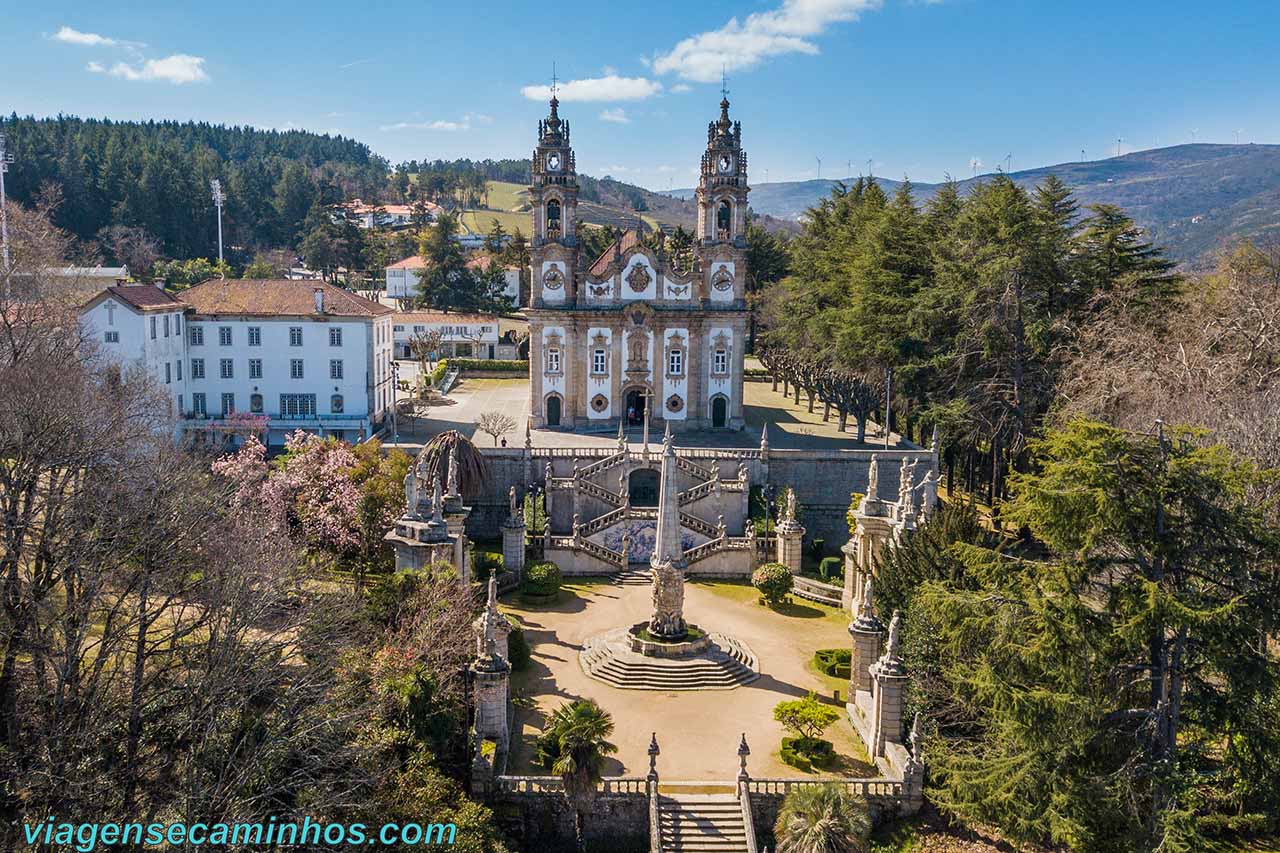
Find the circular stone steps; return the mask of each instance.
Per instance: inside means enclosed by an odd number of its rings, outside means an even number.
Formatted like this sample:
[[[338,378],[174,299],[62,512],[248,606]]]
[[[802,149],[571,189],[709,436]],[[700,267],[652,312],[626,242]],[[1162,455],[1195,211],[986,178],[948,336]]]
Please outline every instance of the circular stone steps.
[[[587,675],[618,688],[657,691],[731,689],[759,678],[757,658],[747,646],[734,638],[713,632],[709,635],[713,644],[705,652],[685,658],[662,658],[645,656],[631,650],[629,632],[624,627],[588,639],[579,654],[580,665]]]

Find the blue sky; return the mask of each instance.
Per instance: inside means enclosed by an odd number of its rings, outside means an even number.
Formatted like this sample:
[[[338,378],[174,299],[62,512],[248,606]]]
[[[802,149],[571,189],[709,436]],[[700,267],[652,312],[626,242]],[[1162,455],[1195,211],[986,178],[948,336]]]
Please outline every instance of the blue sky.
[[[335,132],[358,138],[389,159],[529,156],[553,61],[563,84],[561,113],[572,122],[580,172],[633,181],[659,190],[692,184],[708,121],[717,115],[720,65],[727,65],[734,116],[741,120],[754,182],[813,178],[821,156],[824,178],[866,171],[924,182],[996,169],[1011,153],[1013,170],[1114,154],[1119,136],[1123,152],[1192,141],[1280,142],[1280,52],[1275,49],[1280,7],[1274,0],[1233,0],[1211,5],[1183,0],[765,0],[761,2],[527,3],[275,2],[47,2],[6,9],[0,35],[0,109],[24,114],[186,119]]]

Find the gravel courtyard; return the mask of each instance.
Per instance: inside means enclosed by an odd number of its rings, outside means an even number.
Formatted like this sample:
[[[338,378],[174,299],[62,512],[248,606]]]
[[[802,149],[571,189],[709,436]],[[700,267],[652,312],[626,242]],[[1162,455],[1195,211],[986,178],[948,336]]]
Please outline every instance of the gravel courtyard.
[[[651,592],[647,585],[617,586],[606,581],[568,582],[559,602],[551,607],[526,608],[513,594],[503,601],[503,609],[522,620],[533,655],[528,669],[513,676],[513,694],[521,698],[517,712],[518,733],[508,773],[541,774],[547,771],[532,765],[533,745],[547,712],[572,699],[592,697],[614,717],[617,751],[605,775],[645,775],[648,767],[647,748],[651,733],[657,731],[661,752],[657,767],[663,781],[731,780],[737,775],[737,742],[744,731],[752,751],[747,768],[756,777],[806,776],[777,757],[784,729],[772,719],[774,704],[803,696],[812,689],[828,702],[838,686],[843,704],[847,682],[826,677],[808,666],[814,649],[848,646],[847,618],[832,608],[800,601],[777,613],[757,604],[755,590],[744,584],[698,582],[686,584],[685,618],[700,627],[733,635],[751,647],[759,661],[761,678],[732,690],[654,692],[618,689],[590,678],[581,670],[577,656],[586,638],[645,619],[649,615]],[[839,763],[823,773],[876,776],[841,706],[842,718],[825,733],[840,755]]]

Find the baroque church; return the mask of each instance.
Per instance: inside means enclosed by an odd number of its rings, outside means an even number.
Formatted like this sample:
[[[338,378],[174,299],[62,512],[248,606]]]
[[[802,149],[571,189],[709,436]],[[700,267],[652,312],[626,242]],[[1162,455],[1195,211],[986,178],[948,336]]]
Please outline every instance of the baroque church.
[[[643,246],[634,231],[626,233],[598,258],[583,257],[578,236],[578,184],[568,122],[558,116],[558,100],[552,95],[549,117],[539,122],[539,140],[532,159],[531,212],[530,374],[533,426],[582,430],[648,423],[678,431],[743,427],[743,365],[748,317],[745,289],[746,268],[747,158],[741,146],[741,124],[730,119],[727,96],[721,102],[719,119],[710,123],[696,196],[698,211],[692,269],[679,269],[666,254]]]

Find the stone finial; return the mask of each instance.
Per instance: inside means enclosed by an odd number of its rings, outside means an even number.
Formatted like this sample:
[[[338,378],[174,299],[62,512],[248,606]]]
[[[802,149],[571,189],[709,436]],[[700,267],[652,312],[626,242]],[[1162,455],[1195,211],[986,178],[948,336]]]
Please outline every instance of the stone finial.
[[[863,594],[859,614],[859,620],[867,622],[871,622],[875,620],[875,615],[873,593],[872,589],[873,581],[872,576],[868,575],[863,587]]]
[[[525,447],[526,451],[532,451],[531,418],[526,418],[525,441]]]
[[[918,711],[914,716],[912,727],[909,736],[909,743],[911,748],[912,758],[919,762],[921,755],[922,743],[921,716]]]
[[[443,503],[439,473],[437,472],[433,480],[432,507],[432,522],[443,523],[442,512],[442,505]]]
[[[769,448],[768,435],[768,428],[767,423],[762,426],[762,430],[760,446],[760,451],[766,454]]]
[[[450,449],[448,466],[447,495],[451,497],[459,496],[458,485],[458,469],[457,444],[456,442],[451,445]]]
[[[873,454],[870,461],[868,487],[866,498],[869,500],[878,500],[878,478],[879,454]]]
[[[719,538],[723,538],[726,534],[727,528],[723,514],[718,514],[717,525],[716,525]]]
[[[900,642],[900,633],[902,617],[900,610],[895,610],[889,626],[885,650],[878,664],[881,670],[887,674],[899,675],[904,674],[905,670],[901,656]]]
[[[930,451],[934,459],[934,463],[936,464],[940,449],[940,439],[938,426],[934,424],[930,444]]]
[[[749,480],[749,467],[746,461],[741,460],[738,469],[738,480],[745,485]]]
[[[403,481],[404,487],[404,493],[406,505],[405,515],[410,518],[416,517],[417,513],[418,495],[417,478],[414,464],[410,465]]]
[[[627,444],[624,429],[624,419],[620,417],[617,437],[618,443],[618,447],[620,451],[625,451]]]
[[[650,758],[650,771],[653,772],[655,768],[655,759],[660,753],[659,745],[656,739],[656,732],[653,732],[651,736],[651,741],[646,752]]]
[[[671,425],[670,420],[664,420],[665,428],[663,443],[663,454],[665,455],[673,452]]]
[[[750,751],[744,732],[741,735],[740,742],[737,749],[737,755],[739,756],[740,768],[738,776],[739,781],[744,781],[749,778],[747,767],[747,761]]]

